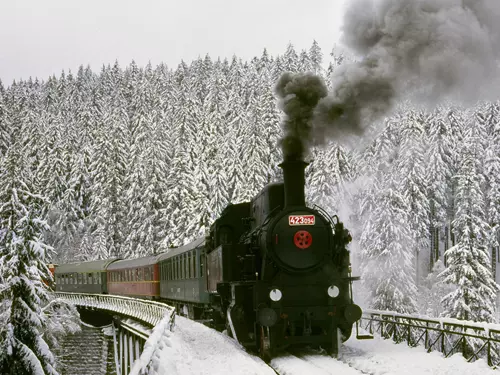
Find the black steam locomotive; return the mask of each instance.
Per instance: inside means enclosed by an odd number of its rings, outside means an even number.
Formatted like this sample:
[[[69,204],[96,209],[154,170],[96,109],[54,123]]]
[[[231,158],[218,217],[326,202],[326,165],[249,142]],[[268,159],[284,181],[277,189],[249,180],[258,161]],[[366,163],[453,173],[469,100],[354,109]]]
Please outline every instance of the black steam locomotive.
[[[352,302],[352,282],[358,278],[351,277],[349,253],[346,247],[352,238],[337,217],[333,220],[322,209],[306,207],[304,190],[305,182],[304,170],[307,165],[303,160],[285,160],[280,166],[283,170],[284,182],[267,185],[252,201],[228,206],[212,226],[205,245],[207,268],[207,286],[215,316],[215,323],[218,329],[226,328],[229,334],[247,347],[256,348],[264,358],[269,358],[282,349],[295,346],[316,346],[325,348],[333,355],[338,355],[339,340],[346,340],[350,337],[353,325],[362,315],[360,307]]]
[[[304,171],[307,164],[301,160],[287,159],[280,165],[283,170],[284,182],[267,185],[251,202],[229,205],[211,227],[208,236],[155,256],[125,260],[113,259],[58,265],[55,271],[56,291],[90,293],[105,293],[160,300],[175,306],[180,314],[205,322],[221,331],[225,330],[245,347],[259,352],[263,358],[270,359],[277,351],[294,346],[313,346],[325,348],[333,355],[338,354],[339,342],[350,337],[353,325],[361,316],[361,308],[352,302],[352,281],[349,256],[346,246],[352,238],[337,217],[333,221],[323,209],[306,207],[304,189],[305,182]]]

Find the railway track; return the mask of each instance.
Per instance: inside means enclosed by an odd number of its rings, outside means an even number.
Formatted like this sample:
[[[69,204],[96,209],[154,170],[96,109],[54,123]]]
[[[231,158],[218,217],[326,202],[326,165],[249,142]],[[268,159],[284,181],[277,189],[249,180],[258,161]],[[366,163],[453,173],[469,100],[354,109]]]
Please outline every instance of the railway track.
[[[358,370],[345,363],[340,359],[335,359],[328,355],[328,354],[310,350],[311,351],[289,352],[284,355],[274,358],[269,365],[278,375],[302,375],[306,374],[311,375],[370,375],[370,373]]]

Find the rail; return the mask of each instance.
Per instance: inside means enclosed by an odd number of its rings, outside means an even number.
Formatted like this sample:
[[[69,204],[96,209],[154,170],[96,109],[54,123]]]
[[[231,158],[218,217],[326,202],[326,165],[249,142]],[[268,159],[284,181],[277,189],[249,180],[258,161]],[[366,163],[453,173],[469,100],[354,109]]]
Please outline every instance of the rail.
[[[469,363],[482,358],[493,368],[500,368],[500,324],[480,323],[448,318],[432,318],[410,315],[406,315],[387,311],[369,310],[364,310],[361,320],[361,327],[372,334],[377,333],[386,339],[390,338],[397,343],[405,342],[412,347],[422,345],[429,351],[440,351],[446,358],[457,353],[461,353]]]

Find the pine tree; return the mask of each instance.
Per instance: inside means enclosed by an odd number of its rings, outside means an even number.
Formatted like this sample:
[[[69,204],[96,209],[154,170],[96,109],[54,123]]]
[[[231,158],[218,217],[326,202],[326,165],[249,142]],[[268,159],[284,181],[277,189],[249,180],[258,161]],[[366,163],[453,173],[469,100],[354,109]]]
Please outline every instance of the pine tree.
[[[429,242],[429,236],[428,229],[430,224],[429,217],[429,206],[427,181],[425,177],[426,164],[425,163],[425,146],[424,136],[426,123],[429,123],[429,118],[425,112],[408,111],[403,118],[400,125],[401,137],[400,147],[395,167],[397,171],[400,184],[401,192],[409,206],[408,209],[412,214],[409,218],[410,229],[413,239],[413,243],[407,243],[406,246],[410,247],[414,253],[417,260],[421,249],[427,247]],[[419,270],[417,263],[417,279]]]
[[[295,73],[295,72],[299,72],[299,68],[300,64],[299,62],[299,58],[295,50],[293,44],[289,43],[286,50],[284,55],[282,56],[281,63],[281,67],[282,71],[287,71]]]
[[[312,71],[316,74],[319,75],[323,75],[323,66],[322,68],[323,60],[323,54],[319,45],[316,40],[314,40],[312,45],[309,50],[309,56],[311,64]]]
[[[500,103],[490,103],[485,110],[485,122],[487,125],[487,137],[485,156],[485,162],[484,169],[486,185],[486,201],[488,222],[490,227],[489,244],[491,249],[492,265],[492,273],[494,277],[498,274],[497,265],[499,261],[497,257],[498,248],[500,247]],[[499,284],[500,279],[496,279]]]
[[[456,285],[457,289],[444,297],[443,302],[445,309],[444,315],[459,319],[486,322],[495,322],[495,313],[496,295],[498,287],[493,278],[491,267],[491,258],[488,249],[488,225],[485,210],[484,194],[480,187],[484,184],[484,179],[481,169],[481,130],[477,124],[469,124],[465,131],[461,162],[457,179],[457,188],[455,200],[456,214],[453,224],[457,243],[445,252],[447,268],[441,275],[444,282]]]
[[[0,167],[0,229],[3,233],[0,239],[0,269],[3,282],[0,291],[0,361],[0,373],[7,375],[32,374],[56,374],[54,357],[43,338],[42,334],[47,322],[41,305],[49,300],[43,280],[50,280],[51,276],[46,267],[49,248],[43,241],[42,232],[47,229],[46,224],[40,217],[45,200],[31,191],[29,181],[25,179],[25,161],[19,143],[14,143]]]
[[[404,196],[399,193],[400,187],[387,176],[385,181],[377,180],[372,186],[372,194],[367,194],[368,202],[362,202],[362,215],[367,215],[360,241],[360,245],[363,250],[362,259],[362,277],[364,285],[369,291],[370,307],[377,309],[395,311],[402,313],[414,313],[417,308],[416,298],[417,290],[415,283],[415,255],[411,247],[406,244],[413,244],[412,234],[409,228],[410,220],[409,205]]]
[[[438,244],[439,242],[439,228],[442,228],[446,224],[449,189],[452,175],[452,155],[454,147],[451,143],[452,139],[449,124],[442,116],[443,110],[441,109],[433,118],[430,122],[429,137],[429,146],[426,154],[427,164],[427,168],[425,173],[426,179],[429,183],[430,234],[431,238],[429,264],[429,272],[433,269],[435,263],[440,257]]]
[[[421,285],[419,285],[419,291],[418,295],[419,299],[418,306],[421,313],[431,317],[438,317],[442,315],[444,311],[441,301],[446,295],[454,291],[456,287],[450,284],[445,284],[440,277],[440,275],[445,269],[444,263],[440,260],[437,260],[434,264],[433,268],[423,281]]]

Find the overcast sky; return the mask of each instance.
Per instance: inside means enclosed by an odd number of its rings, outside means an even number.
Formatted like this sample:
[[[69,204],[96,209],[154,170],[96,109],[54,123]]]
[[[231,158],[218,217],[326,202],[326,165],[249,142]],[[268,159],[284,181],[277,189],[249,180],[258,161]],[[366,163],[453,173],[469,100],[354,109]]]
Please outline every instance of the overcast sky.
[[[244,59],[260,56],[265,46],[272,55],[283,53],[288,43],[292,43],[298,51],[303,48],[309,48],[315,38],[326,55],[338,40],[342,14],[342,0],[176,0],[0,0],[0,80],[6,85],[10,85],[13,79],[37,77],[45,80],[51,74],[59,75],[61,71],[70,69],[75,72],[79,65],[89,65],[97,72],[103,64],[113,63],[116,59],[123,66],[127,65],[134,59],[141,67],[150,61],[155,65],[162,61],[175,68],[182,59],[189,62],[200,55],[208,54],[215,59],[219,56],[229,58],[234,54]]]

